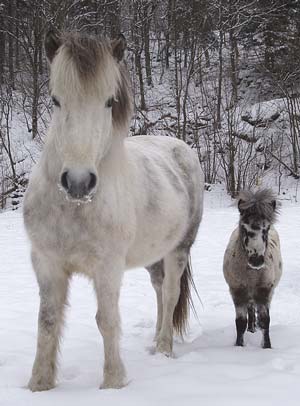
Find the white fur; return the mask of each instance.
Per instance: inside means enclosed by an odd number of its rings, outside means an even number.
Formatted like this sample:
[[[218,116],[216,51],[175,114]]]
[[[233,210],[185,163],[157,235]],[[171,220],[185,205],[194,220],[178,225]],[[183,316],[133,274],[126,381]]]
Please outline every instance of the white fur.
[[[197,227],[201,219],[203,203],[203,177],[196,154],[182,141],[166,137],[136,137],[125,140],[113,131],[111,110],[105,107],[106,100],[114,94],[118,80],[117,62],[110,58],[108,66],[109,72],[99,76],[100,83],[94,86],[102,91],[88,91],[84,93],[75,84],[78,78],[64,59],[63,48],[54,59],[51,76],[52,93],[59,100],[61,107],[55,107],[45,147],[39,162],[31,176],[24,203],[24,215],[25,225],[32,244],[33,267],[39,284],[41,301],[40,308],[37,353],[29,386],[32,391],[47,390],[55,385],[57,351],[63,318],[63,309],[66,302],[69,277],[75,272],[83,273],[93,279],[98,301],[98,309],[96,320],[104,342],[105,361],[102,388],[119,388],[126,384],[125,368],[121,360],[119,349],[120,321],[118,303],[123,271],[129,268],[149,265],[165,257],[165,279],[163,287],[164,310],[160,304],[157,350],[169,354],[172,348],[172,316],[176,304],[184,262],[176,261],[178,249],[183,242],[193,221]],[[67,198],[58,186],[61,174],[66,169],[91,168],[97,175],[96,191],[91,201],[80,205]],[[127,133],[128,128],[123,128],[123,135]],[[66,72],[73,72],[70,79]],[[100,82],[105,75],[105,83]],[[162,300],[158,294],[158,302]]]

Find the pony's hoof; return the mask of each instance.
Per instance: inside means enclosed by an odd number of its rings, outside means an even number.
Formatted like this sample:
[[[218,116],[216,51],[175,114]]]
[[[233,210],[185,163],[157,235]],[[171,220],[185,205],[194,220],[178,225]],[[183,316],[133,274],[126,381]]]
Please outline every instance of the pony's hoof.
[[[46,391],[54,388],[55,387],[55,383],[53,381],[49,381],[42,378],[38,378],[32,377],[29,382],[28,384],[28,388],[33,392]]]
[[[256,328],[254,327],[248,327],[247,330],[248,331],[252,333],[255,333],[256,332]]]

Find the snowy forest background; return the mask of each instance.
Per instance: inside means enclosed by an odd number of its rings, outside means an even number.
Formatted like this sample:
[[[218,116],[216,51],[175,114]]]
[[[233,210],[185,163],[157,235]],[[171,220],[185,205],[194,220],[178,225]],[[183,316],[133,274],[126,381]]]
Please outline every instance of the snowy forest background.
[[[0,209],[18,206],[27,184],[29,173],[42,148],[51,112],[51,101],[48,94],[48,68],[43,47],[43,40],[46,30],[51,27],[61,30],[75,29],[113,38],[121,32],[125,35],[128,45],[126,60],[130,71],[135,99],[135,111],[130,132],[132,136],[161,134],[178,137],[190,144],[198,155],[208,184],[222,183],[233,198],[241,188],[261,185],[267,179],[279,194],[287,185],[297,188],[300,171],[300,105],[299,81],[300,71],[300,1],[296,0],[109,0],[0,0]]]

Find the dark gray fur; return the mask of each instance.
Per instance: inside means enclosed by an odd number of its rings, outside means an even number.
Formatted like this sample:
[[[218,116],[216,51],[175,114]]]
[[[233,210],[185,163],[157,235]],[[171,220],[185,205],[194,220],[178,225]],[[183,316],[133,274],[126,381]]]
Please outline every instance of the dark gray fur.
[[[240,192],[239,197],[238,207],[242,217],[254,215],[260,218],[265,218],[268,222],[273,223],[275,222],[279,211],[278,209],[278,205],[276,202],[276,198],[272,190],[268,189],[264,189],[254,192],[249,190]]]
[[[282,269],[279,236],[273,225],[277,218],[279,208],[272,190],[264,189],[256,192],[246,191],[240,193],[238,205],[240,213],[240,223],[231,236],[224,256],[223,269],[225,279],[229,286],[236,312],[236,330],[237,334],[236,345],[244,346],[244,334],[248,325],[248,331],[254,332],[257,325],[263,332],[262,348],[271,348],[271,343],[269,335],[270,317],[269,309],[273,293],[281,277]],[[250,247],[257,248],[257,259],[263,257],[262,265],[256,269],[251,266],[248,247],[250,239],[254,239]],[[250,253],[254,258],[256,254]],[[260,236],[261,240],[257,240]]]

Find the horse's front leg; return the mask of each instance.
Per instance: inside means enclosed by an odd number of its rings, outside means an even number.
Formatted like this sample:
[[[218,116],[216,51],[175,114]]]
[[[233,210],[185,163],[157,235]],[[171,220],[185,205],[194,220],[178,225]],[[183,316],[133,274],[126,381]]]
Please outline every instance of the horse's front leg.
[[[51,389],[55,386],[57,355],[63,317],[64,305],[66,301],[68,285],[68,276],[58,267],[50,265],[46,258],[39,258],[33,254],[33,265],[36,273],[39,286],[40,296],[40,306],[38,320],[38,334],[36,355],[32,371],[32,375],[28,385],[29,389],[34,392]]]
[[[244,334],[246,330],[247,326],[247,312],[249,299],[248,298],[248,292],[246,288],[243,287],[235,289],[230,289],[233,301],[235,306],[236,316],[235,322],[236,324],[236,331],[237,335],[236,342],[236,346],[244,346]]]
[[[104,363],[103,382],[100,387],[101,389],[110,388],[120,388],[126,385],[126,374],[124,366],[120,356],[119,341],[120,333],[119,299],[121,282],[123,274],[122,266],[118,267],[114,266],[106,266],[105,269],[100,269],[95,276],[94,280],[98,304],[98,310],[96,316],[97,325],[103,338],[104,346]]]
[[[258,326],[262,331],[263,335],[262,348],[271,348],[271,342],[269,334],[270,318],[270,314],[269,310],[273,289],[271,288],[259,288],[255,293],[255,298],[257,305],[258,322]]]

